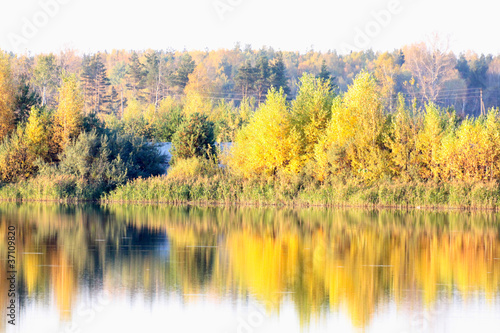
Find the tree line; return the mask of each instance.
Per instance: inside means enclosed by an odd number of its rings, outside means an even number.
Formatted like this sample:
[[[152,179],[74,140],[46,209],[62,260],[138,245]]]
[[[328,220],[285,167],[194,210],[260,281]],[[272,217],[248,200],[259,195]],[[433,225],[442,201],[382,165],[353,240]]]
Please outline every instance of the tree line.
[[[217,100],[221,99],[234,100],[237,104],[244,98],[255,99],[258,104],[263,101],[270,86],[283,88],[290,100],[296,95],[299,79],[305,72],[331,79],[332,88],[344,93],[357,74],[363,70],[373,73],[383,91],[383,97],[389,107],[393,110],[397,94],[402,93],[409,99],[416,99],[418,103],[433,102],[441,106],[454,106],[456,110],[464,114],[480,115],[481,111],[497,105],[499,100],[498,91],[500,84],[500,55],[479,55],[469,51],[458,55],[453,54],[441,40],[436,39],[428,43],[412,44],[390,52],[374,52],[370,50],[341,55],[335,51],[319,52],[312,50],[305,53],[286,51],[276,51],[271,48],[253,49],[248,45],[242,48],[238,43],[233,49],[198,51],[152,50],[134,51],[116,50],[91,54],[81,54],[74,50],[65,50],[59,53],[31,55],[9,54],[18,100],[17,106],[19,117],[25,117],[31,104],[38,98],[41,105],[55,106],[58,89],[64,72],[76,74],[83,87],[85,112],[104,113],[122,115],[128,103],[134,100],[157,107],[159,102],[168,96],[182,96],[194,91],[207,99]]]

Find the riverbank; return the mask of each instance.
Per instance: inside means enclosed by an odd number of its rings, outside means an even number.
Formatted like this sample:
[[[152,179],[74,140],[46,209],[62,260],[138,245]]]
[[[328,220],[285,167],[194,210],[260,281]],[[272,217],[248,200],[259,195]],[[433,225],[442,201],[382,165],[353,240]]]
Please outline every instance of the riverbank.
[[[91,184],[72,177],[38,177],[17,183],[5,184],[0,187],[0,200],[17,201],[50,201],[69,202],[90,201],[108,203],[191,204],[195,205],[222,204],[269,206],[301,206],[386,207],[482,209],[497,209],[500,205],[500,188],[495,182],[487,183],[396,183],[387,181],[369,185],[337,183],[329,184],[310,181],[306,181],[298,176],[263,180],[245,180],[219,174],[209,176],[202,176],[184,179],[175,179],[164,176],[141,178],[130,181],[108,193],[98,193],[96,187]]]

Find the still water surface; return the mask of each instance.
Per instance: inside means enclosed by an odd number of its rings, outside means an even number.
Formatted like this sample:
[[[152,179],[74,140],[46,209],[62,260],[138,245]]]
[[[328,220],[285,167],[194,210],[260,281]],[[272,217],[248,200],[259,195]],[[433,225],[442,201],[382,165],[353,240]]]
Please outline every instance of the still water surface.
[[[17,227],[18,316],[15,328],[2,319],[0,331],[29,333],[92,332],[326,332],[500,332],[500,214],[488,212],[449,212],[300,209],[184,207],[119,205],[111,206],[0,203],[0,304],[2,318],[6,318],[7,295],[6,266],[8,225]]]

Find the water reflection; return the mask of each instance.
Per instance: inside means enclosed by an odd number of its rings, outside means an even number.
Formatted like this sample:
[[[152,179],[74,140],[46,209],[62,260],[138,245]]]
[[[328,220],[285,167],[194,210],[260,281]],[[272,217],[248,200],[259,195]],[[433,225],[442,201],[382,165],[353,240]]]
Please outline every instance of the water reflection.
[[[0,208],[0,257],[6,258],[6,237],[8,224],[18,225],[17,248],[21,313],[31,304],[36,309],[56,304],[59,321],[64,322],[74,318],[77,298],[95,298],[103,292],[147,300],[151,306],[160,299],[179,298],[183,304],[197,303],[200,298],[208,299],[214,307],[222,300],[233,302],[254,300],[263,306],[271,317],[278,316],[285,305],[294,305],[295,315],[305,331],[319,319],[338,313],[347,313],[353,328],[367,329],[380,310],[395,305],[397,312],[411,314],[435,308],[438,302],[447,308],[470,300],[499,309],[500,269],[500,238],[498,214],[486,212],[423,212],[305,209],[211,208],[114,205],[109,206],[1,203]],[[0,267],[0,308],[5,310],[7,299],[6,266]]]

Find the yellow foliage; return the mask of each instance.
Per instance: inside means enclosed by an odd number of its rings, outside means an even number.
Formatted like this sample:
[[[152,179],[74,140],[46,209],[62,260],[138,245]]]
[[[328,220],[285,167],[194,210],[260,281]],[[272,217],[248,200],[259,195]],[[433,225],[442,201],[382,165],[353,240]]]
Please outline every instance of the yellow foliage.
[[[319,141],[315,149],[315,159],[317,164],[315,168],[316,176],[319,180],[324,180],[327,174],[327,164],[332,163],[332,170],[339,170],[340,165],[348,163],[352,173],[361,179],[369,182],[380,178],[385,171],[387,162],[386,155],[381,144],[382,133],[385,120],[379,92],[374,79],[367,73],[360,73],[349,88],[341,101],[338,97],[333,103],[331,119],[323,137]],[[332,160],[328,160],[328,153],[337,148],[345,151],[343,155],[338,155]]]
[[[140,103],[137,99],[133,99],[128,102],[128,103],[123,113],[123,120],[126,122],[132,122],[142,117],[142,108]]]
[[[213,162],[209,160],[202,158],[197,157],[193,157],[188,159],[177,159],[174,165],[168,169],[167,178],[176,179],[192,179],[201,176],[212,176],[216,173],[217,165]]]
[[[25,133],[27,142],[29,147],[33,153],[42,158],[47,159],[51,151],[52,131],[52,127],[50,126],[52,119],[48,113],[34,107],[31,110],[28,120],[26,124]]]
[[[390,168],[393,175],[405,181],[409,181],[417,177],[415,166],[417,163],[417,150],[416,143],[417,135],[420,129],[421,125],[420,117],[411,114],[409,110],[405,106],[405,101],[402,95],[399,95],[397,109],[391,120],[391,126],[389,132],[386,136],[386,140],[390,153]]]
[[[279,170],[283,170],[286,172],[298,172],[300,165],[299,151],[297,141],[297,136],[292,127],[290,115],[283,90],[277,91],[273,88],[269,93],[266,101],[255,113],[247,126],[243,127],[241,131],[237,134],[231,154],[228,158],[228,164],[234,171],[247,177],[251,177],[257,175],[273,175]]]
[[[331,118],[332,106],[332,95],[330,91],[329,83],[316,78],[312,75],[304,74],[300,80],[300,88],[296,99],[292,104],[292,121],[293,127],[299,137],[300,161],[302,165],[308,162],[314,156],[314,148],[322,136],[327,125]]]
[[[375,68],[374,74],[381,87],[381,95],[386,101],[387,106],[392,110],[392,102],[395,89],[396,81],[396,77],[400,71],[400,66],[395,63],[394,56],[386,52],[380,55],[374,62]]]
[[[187,84],[184,89],[185,94],[193,93],[208,94],[212,93],[215,88],[214,86],[214,82],[213,78],[215,77],[215,73],[209,73],[209,69],[207,67],[204,63],[200,62],[195,68],[193,72],[188,76],[189,80]]]
[[[71,139],[77,137],[82,130],[84,101],[82,92],[79,85],[77,77],[73,74],[70,74],[63,77],[63,81],[59,91],[59,103],[54,117],[55,123],[55,132],[54,134],[55,140],[61,149],[64,149],[69,143]]]
[[[14,122],[15,118],[14,114],[15,96],[14,86],[12,78],[11,67],[9,58],[7,54],[0,50],[0,140],[3,138],[14,129]]]
[[[451,133],[444,138],[440,150],[440,160],[441,162],[439,171],[443,179],[454,179],[470,183],[480,181],[489,181],[493,179],[498,179],[499,174],[498,163],[500,152],[499,146],[500,128],[500,123],[497,110],[491,109],[485,119],[467,119],[462,122],[456,132]]]
[[[205,115],[209,115],[212,108],[212,104],[209,98],[205,98],[199,93],[195,91],[189,91],[186,95],[184,100],[183,115],[188,116],[197,113]]]
[[[417,134],[417,149],[419,153],[418,160],[420,167],[420,175],[422,179],[426,180],[439,178],[439,153],[441,144],[443,137],[443,127],[444,127],[442,119],[440,115],[440,110],[433,104],[428,104],[425,109],[425,113],[423,125],[423,129]]]

